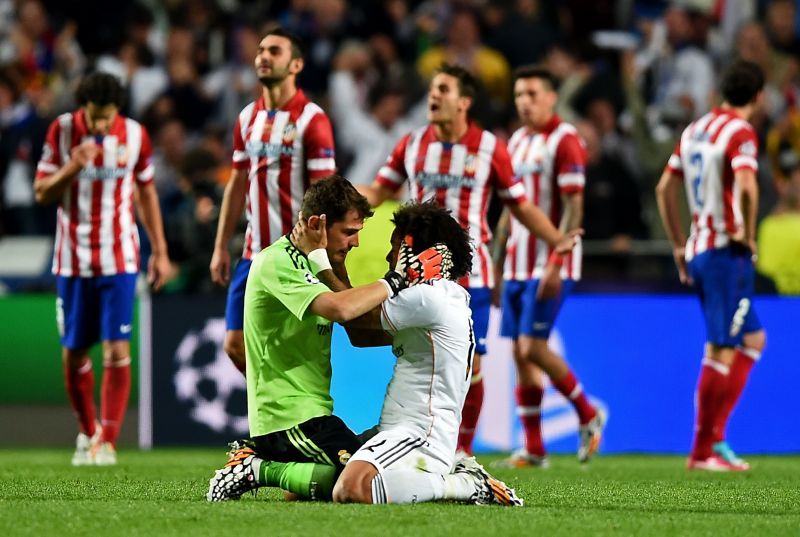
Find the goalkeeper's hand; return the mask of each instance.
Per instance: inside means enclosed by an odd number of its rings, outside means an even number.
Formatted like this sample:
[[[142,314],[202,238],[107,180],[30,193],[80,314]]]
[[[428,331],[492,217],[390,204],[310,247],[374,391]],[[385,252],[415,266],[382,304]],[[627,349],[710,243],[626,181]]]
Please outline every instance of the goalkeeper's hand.
[[[389,292],[389,298],[395,298],[399,292],[407,287],[406,279],[398,272],[394,270],[389,270],[380,281],[384,282]]]

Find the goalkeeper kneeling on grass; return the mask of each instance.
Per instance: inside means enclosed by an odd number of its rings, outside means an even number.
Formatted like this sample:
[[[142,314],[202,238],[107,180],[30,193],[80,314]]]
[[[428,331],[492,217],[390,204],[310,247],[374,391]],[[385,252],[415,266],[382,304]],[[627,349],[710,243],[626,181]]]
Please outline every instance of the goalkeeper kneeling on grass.
[[[408,503],[446,499],[476,503],[523,504],[512,489],[489,475],[472,457],[455,461],[455,449],[461,408],[468,388],[475,342],[472,330],[468,294],[454,281],[468,273],[471,263],[471,250],[467,233],[445,210],[431,203],[405,205],[395,213],[391,250],[387,258],[392,270],[386,275],[402,275],[398,292],[376,307],[344,324],[353,343],[359,346],[391,345],[397,364],[386,394],[377,434],[352,455],[334,488],[335,470],[326,473],[314,468],[306,469],[307,482],[275,481],[282,464],[261,459],[252,452],[235,455],[230,464],[212,479],[209,499],[226,499],[216,492],[226,487],[243,492],[263,485],[280,487],[307,497],[306,490],[315,492],[318,499],[325,499],[331,488],[334,502]],[[318,228],[311,219],[306,223],[301,219],[293,234],[294,241],[315,256],[311,250],[320,245]],[[347,284],[341,281],[332,282],[335,286]]]

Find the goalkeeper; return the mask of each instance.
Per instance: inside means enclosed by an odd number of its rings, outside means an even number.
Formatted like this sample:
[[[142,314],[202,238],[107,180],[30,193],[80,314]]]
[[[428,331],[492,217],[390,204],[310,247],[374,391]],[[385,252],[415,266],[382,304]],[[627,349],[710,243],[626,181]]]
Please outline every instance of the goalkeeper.
[[[362,443],[340,418],[332,415],[330,348],[333,322],[345,323],[371,310],[399,292],[405,285],[403,278],[393,271],[374,283],[350,289],[343,263],[349,250],[358,245],[358,235],[366,218],[372,215],[370,205],[345,178],[333,175],[312,185],[304,196],[301,215],[306,231],[303,236],[312,239],[315,247],[307,256],[287,234],[254,257],[246,285],[244,315],[248,416],[251,440],[233,443],[228,463],[211,478],[207,500],[214,501],[237,499],[245,492],[261,486],[275,486],[309,499],[330,499],[333,483],[349,458]]]

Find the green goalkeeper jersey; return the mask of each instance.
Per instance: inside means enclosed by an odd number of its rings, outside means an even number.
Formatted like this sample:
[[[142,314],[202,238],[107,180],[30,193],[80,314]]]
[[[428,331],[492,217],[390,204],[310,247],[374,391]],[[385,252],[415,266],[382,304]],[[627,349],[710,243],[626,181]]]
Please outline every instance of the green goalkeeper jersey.
[[[317,416],[332,415],[333,402],[330,393],[331,372],[330,353],[332,326],[330,321],[312,313],[308,308],[315,298],[329,289],[313,275],[307,258],[284,236],[255,256],[247,278],[244,306],[244,336],[246,349],[248,417],[251,436],[258,436],[281,430],[285,430]]]

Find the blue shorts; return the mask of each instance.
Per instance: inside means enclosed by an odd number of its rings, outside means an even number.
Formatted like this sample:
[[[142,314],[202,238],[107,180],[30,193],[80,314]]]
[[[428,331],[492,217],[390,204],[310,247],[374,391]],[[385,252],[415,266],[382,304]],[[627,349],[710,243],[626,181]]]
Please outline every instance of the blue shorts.
[[[501,336],[508,337],[515,340],[522,335],[544,339],[548,338],[564,300],[570,293],[574,284],[574,280],[563,280],[560,295],[548,300],[536,300],[536,295],[540,279],[535,279],[523,281],[505,280],[502,301]]]
[[[470,304],[470,308],[472,313],[473,327],[473,331],[477,342],[475,352],[482,355],[486,354],[486,343],[491,305],[491,288],[466,288],[471,297]]]
[[[133,311],[137,274],[122,273],[116,275],[92,277],[66,277],[58,276],[56,280],[57,289],[56,310],[57,320],[62,346],[72,350],[88,348],[99,341],[129,340],[131,336]]]
[[[727,247],[711,250],[698,254],[688,263],[688,270],[700,299],[707,330],[707,341],[712,344],[724,347],[733,347],[741,344],[743,335],[761,330],[761,324],[755,312],[752,302],[755,274],[750,251],[742,246],[735,244]]]
[[[243,330],[244,304],[244,299],[246,283],[252,261],[249,259],[240,259],[237,263],[234,269],[228,292],[226,306],[226,328],[228,331],[235,330]]]

